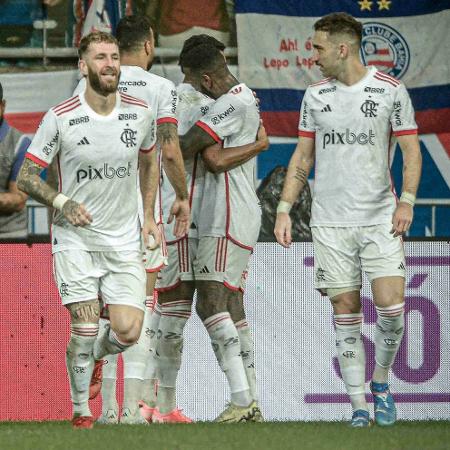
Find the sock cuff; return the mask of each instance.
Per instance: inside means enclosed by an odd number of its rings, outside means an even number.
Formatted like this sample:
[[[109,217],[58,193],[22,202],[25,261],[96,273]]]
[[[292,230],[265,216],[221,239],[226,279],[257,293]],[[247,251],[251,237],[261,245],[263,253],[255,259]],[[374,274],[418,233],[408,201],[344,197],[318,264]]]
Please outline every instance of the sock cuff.
[[[149,296],[146,296],[145,300],[145,304],[146,308],[153,310],[154,306],[154,304],[155,300],[153,295]]]
[[[238,329],[238,331],[242,331],[249,328],[249,325],[246,319],[244,319],[235,323],[236,329]]]
[[[386,307],[380,307],[376,306],[376,310],[378,315],[383,318],[396,317],[402,315],[404,312],[404,308],[405,304],[404,302],[399,304],[393,305]]]
[[[334,315],[334,319],[336,327],[337,326],[349,326],[358,325],[362,324],[363,320],[363,313],[355,313],[353,314],[338,314]]]
[[[77,336],[80,337],[96,337],[98,334],[99,329],[99,325],[94,323],[86,323],[82,324],[72,324],[70,325],[70,329],[71,335]]]
[[[161,315],[161,305],[156,301],[158,300],[155,300],[153,309],[153,313],[160,315]]]
[[[228,312],[222,312],[217,314],[216,314],[207,318],[207,319],[203,321],[204,325],[208,332],[209,332],[219,324],[221,324],[225,321],[229,319],[232,323],[230,315]]]
[[[178,301],[167,303],[161,305],[161,315],[164,317],[176,317],[188,319],[191,314],[191,301],[187,300]]]

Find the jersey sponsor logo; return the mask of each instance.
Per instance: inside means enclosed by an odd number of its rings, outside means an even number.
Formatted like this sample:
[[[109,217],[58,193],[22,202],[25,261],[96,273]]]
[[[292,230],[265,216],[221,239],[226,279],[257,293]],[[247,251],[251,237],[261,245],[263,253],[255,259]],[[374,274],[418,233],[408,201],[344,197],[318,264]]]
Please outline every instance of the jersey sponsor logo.
[[[89,181],[98,179],[100,180],[107,179],[120,178],[124,178],[131,175],[132,163],[128,162],[127,166],[122,166],[117,168],[111,167],[108,163],[104,163],[103,167],[99,168],[96,168],[89,165],[87,169],[80,169],[76,172],[77,184],[84,180],[89,180]]]
[[[322,95],[323,94],[332,92],[336,91],[337,87],[336,86],[332,86],[334,87],[326,88],[319,90],[318,95]]]
[[[148,86],[146,82],[142,80],[135,81],[129,80],[120,80],[118,88],[119,91],[124,93],[128,92],[128,88],[131,87],[143,87]]]
[[[204,116],[209,110],[209,106],[202,106],[200,109],[201,114]]]
[[[82,117],[77,117],[73,119],[69,120],[69,126],[72,126],[77,125],[83,123],[88,123],[90,119],[89,120],[89,116],[80,116]]]
[[[50,154],[55,148],[59,138],[59,131],[57,131],[53,138],[48,142],[46,144],[43,148],[42,150],[45,155],[49,156]]]
[[[355,144],[366,145],[366,144],[375,145],[374,138],[375,138],[375,134],[372,129],[369,129],[368,134],[363,132],[358,134],[353,133],[350,129],[346,128],[345,132],[339,132],[334,130],[334,128],[331,132],[323,134],[323,150],[329,145],[343,145],[347,144],[351,145]]]
[[[138,119],[138,115],[135,113],[120,113],[118,117],[119,120],[136,120]]]
[[[177,91],[175,90],[171,90],[172,99],[171,104],[172,108],[171,109],[172,114],[174,114],[176,113],[177,101]]]
[[[363,34],[360,54],[362,60],[365,65],[374,65],[381,70],[394,77],[400,79],[406,72],[408,68],[410,60],[410,51],[406,41],[398,31],[383,23],[375,22],[368,22],[363,25]]]
[[[235,111],[235,107],[234,106],[230,104],[229,108],[222,113],[213,116],[211,120],[214,125],[218,125],[220,122],[221,121],[226,118],[234,111]]]
[[[242,92],[242,86],[238,86],[240,87],[237,87],[231,91],[231,95],[232,94],[236,95]]]
[[[385,89],[383,88],[375,88],[368,86],[367,85],[364,89],[364,92],[373,93],[381,94],[385,92]]]
[[[393,105],[394,113],[394,124],[397,126],[401,126],[403,123],[401,118],[402,106],[400,101],[395,101]]]
[[[308,104],[305,100],[304,102],[303,109],[300,123],[301,127],[306,128],[304,129],[308,128]]]
[[[137,143],[137,139],[136,137],[137,131],[133,130],[129,128],[125,128],[122,133],[120,137],[121,141],[125,144],[127,148],[134,147],[135,147]]]
[[[375,117],[377,117],[377,108],[379,104],[375,102],[369,98],[364,101],[360,108],[360,109],[364,114],[366,118]]]

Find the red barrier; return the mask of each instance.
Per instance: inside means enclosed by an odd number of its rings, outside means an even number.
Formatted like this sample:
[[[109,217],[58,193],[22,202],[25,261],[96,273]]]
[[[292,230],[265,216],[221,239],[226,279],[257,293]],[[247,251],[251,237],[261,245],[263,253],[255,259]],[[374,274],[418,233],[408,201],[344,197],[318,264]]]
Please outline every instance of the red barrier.
[[[0,244],[0,420],[33,420],[66,419],[71,416],[70,394],[65,364],[65,350],[69,335],[69,316],[65,308],[61,306],[59,295],[53,280],[51,251],[50,244],[36,244],[29,246],[22,244]],[[90,405],[95,416],[100,413],[101,401],[97,399]],[[117,392],[122,393],[122,385]]]

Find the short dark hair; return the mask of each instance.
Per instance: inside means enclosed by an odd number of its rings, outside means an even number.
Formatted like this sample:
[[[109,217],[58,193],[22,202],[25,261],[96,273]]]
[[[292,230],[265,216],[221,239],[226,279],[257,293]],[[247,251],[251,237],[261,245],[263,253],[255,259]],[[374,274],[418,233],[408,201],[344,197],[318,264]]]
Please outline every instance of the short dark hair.
[[[116,36],[119,42],[119,47],[121,51],[128,52],[133,52],[139,49],[145,41],[149,40],[152,34],[150,19],[147,16],[141,15],[124,16],[119,22],[116,29]]]
[[[181,51],[179,56],[179,60],[178,64],[181,66],[185,65],[183,60],[186,54],[193,48],[197,46],[202,44],[209,45],[216,47],[220,51],[224,51],[226,47],[222,42],[211,36],[206,34],[201,34],[192,36],[186,40],[185,40]]]
[[[318,20],[314,25],[314,30],[327,32],[331,35],[338,34],[345,34],[354,38],[358,41],[359,45],[361,44],[362,36],[362,31],[363,25],[352,16],[343,12],[338,12],[327,15]]]
[[[206,73],[218,73],[226,68],[226,63],[222,54],[218,48],[210,44],[201,44],[191,48],[185,52],[180,63],[182,70],[187,68],[194,72],[199,73],[201,72]]]
[[[89,49],[90,45],[94,43],[111,43],[117,45],[119,45],[115,37],[108,33],[100,31],[96,31],[91,33],[90,33],[82,38],[80,44],[78,51],[79,58],[81,59],[84,55]]]

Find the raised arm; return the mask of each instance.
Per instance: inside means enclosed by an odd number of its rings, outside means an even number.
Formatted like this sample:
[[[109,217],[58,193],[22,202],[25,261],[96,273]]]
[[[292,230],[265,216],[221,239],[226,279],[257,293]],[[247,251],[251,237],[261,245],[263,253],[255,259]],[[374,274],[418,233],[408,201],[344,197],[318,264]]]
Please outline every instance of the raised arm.
[[[290,247],[292,240],[291,232],[292,226],[291,220],[289,214],[291,208],[303,188],[307,182],[308,176],[314,163],[315,153],[315,142],[313,138],[300,136],[295,150],[290,160],[280,201],[277,210],[277,214],[274,233],[278,243],[286,248]]]
[[[406,134],[397,137],[403,156],[403,181],[401,198],[393,215],[392,224],[393,224],[391,232],[396,237],[408,231],[411,225],[413,218],[413,208],[420,179],[422,167],[422,159],[419,142],[417,134]]]
[[[259,129],[256,141],[250,144],[236,147],[222,148],[221,144],[217,143],[205,149],[202,153],[202,158],[208,170],[214,173],[221,173],[241,165],[251,159],[262,151],[267,150],[269,146],[269,141],[264,127],[262,124]]]

